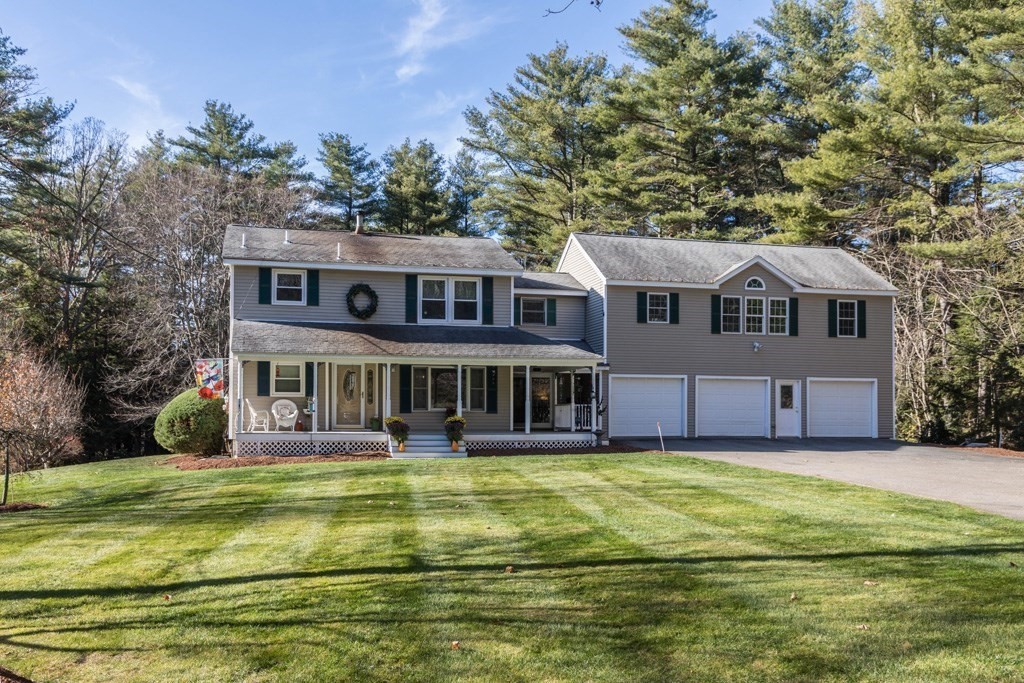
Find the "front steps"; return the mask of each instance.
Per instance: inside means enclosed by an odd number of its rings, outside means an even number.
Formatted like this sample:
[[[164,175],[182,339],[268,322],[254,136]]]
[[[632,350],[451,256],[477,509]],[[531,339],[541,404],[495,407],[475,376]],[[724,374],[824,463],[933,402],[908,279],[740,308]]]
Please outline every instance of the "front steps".
[[[451,443],[444,434],[422,434],[418,435],[410,435],[405,446],[405,452],[399,452],[397,442],[389,439],[391,456],[397,459],[428,458],[456,458],[467,457],[465,442],[460,442],[458,451],[451,451]]]

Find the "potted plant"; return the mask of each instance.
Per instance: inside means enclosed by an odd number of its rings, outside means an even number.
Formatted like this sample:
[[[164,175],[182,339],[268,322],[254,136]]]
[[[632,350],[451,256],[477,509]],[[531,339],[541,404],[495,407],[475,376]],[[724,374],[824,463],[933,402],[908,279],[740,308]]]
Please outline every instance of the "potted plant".
[[[447,438],[451,441],[452,451],[455,452],[459,450],[459,443],[463,438],[463,433],[467,423],[464,417],[453,415],[445,419],[444,427]]]
[[[388,434],[399,444],[399,452],[405,452],[405,444],[408,438],[410,428],[407,422],[401,417],[392,416],[385,419],[385,423]]]
[[[370,418],[370,429],[373,431],[380,431],[381,427],[381,419],[375,416]]]

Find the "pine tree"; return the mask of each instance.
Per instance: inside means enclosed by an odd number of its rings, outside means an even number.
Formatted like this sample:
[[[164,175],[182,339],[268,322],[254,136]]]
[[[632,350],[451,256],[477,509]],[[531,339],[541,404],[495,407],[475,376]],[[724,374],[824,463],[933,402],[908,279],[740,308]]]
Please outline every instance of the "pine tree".
[[[384,168],[379,216],[382,227],[387,230],[403,234],[433,235],[443,231],[451,223],[444,186],[445,176],[444,159],[428,140],[421,140],[414,146],[407,138],[400,146],[389,148],[382,158]]]
[[[460,235],[480,235],[484,230],[481,217],[477,205],[484,195],[486,187],[486,179],[481,165],[469,150],[462,147],[450,163],[448,169],[447,190],[452,231]]]
[[[347,230],[354,229],[356,213],[368,220],[375,211],[378,176],[378,164],[373,160],[363,144],[353,144],[349,136],[341,133],[329,133],[320,136],[321,149],[318,159],[325,167],[327,174],[321,181],[317,201],[328,209],[324,216],[326,226],[335,225]]]

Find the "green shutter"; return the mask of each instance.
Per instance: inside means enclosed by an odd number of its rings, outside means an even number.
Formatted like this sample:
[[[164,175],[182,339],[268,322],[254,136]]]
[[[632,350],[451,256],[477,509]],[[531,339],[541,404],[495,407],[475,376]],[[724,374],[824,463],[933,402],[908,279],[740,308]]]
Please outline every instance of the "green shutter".
[[[518,326],[522,324],[521,319],[521,299],[517,297],[514,301],[514,325]]]
[[[495,366],[488,366],[486,369],[486,412],[492,414],[498,413],[498,368]]]
[[[857,338],[866,338],[866,300],[857,300]]]
[[[721,334],[721,295],[711,295],[711,334]]]
[[[406,284],[406,293],[405,318],[407,323],[416,323],[418,320],[418,314],[417,310],[418,304],[418,294],[417,290],[418,282],[418,276],[414,274],[408,274],[405,276]]]
[[[399,413],[408,413],[412,412],[412,365],[399,365],[399,396],[400,402]]]
[[[257,361],[257,396],[270,396],[270,361]]]
[[[557,306],[557,300],[554,298],[548,298],[546,308],[546,326],[553,327],[557,325],[557,314],[556,310]]]
[[[789,336],[798,336],[798,297],[791,297],[789,300]]]
[[[647,292],[636,292],[637,306],[637,323],[647,323]]]
[[[305,365],[305,394],[307,398],[313,396],[314,370],[314,363],[308,361]]]
[[[306,302],[307,306],[319,306],[319,277],[320,271],[316,269],[307,270],[307,289]]]
[[[482,277],[482,324],[487,325],[494,325],[493,314],[493,306],[494,300],[493,289],[493,277]]]
[[[669,294],[669,324],[679,324],[679,294],[675,292]]]
[[[264,305],[268,305],[272,303],[272,269],[261,267],[259,270],[259,304]]]
[[[830,299],[827,301],[828,313],[828,337],[838,337],[838,322],[837,299]]]

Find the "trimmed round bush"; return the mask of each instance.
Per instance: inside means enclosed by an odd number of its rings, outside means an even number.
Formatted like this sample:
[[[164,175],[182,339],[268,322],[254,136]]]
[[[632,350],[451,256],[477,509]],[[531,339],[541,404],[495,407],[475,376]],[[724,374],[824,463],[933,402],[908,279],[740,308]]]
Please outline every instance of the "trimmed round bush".
[[[199,396],[197,389],[189,389],[171,400],[157,416],[154,427],[154,437],[162,447],[174,453],[193,453],[205,455],[219,454],[223,449],[223,437],[227,422],[223,399],[207,399]]]

